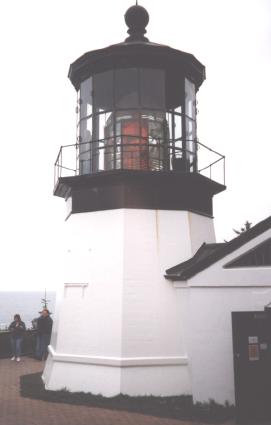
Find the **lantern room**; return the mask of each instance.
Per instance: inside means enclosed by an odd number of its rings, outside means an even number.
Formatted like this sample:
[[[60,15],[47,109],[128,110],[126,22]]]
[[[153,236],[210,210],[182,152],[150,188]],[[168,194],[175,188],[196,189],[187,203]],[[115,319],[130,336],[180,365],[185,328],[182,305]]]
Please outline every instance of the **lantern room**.
[[[102,170],[127,169],[156,171],[173,169],[177,167],[181,170],[190,172],[197,170],[196,115],[195,83],[188,78],[184,78],[178,82],[178,89],[175,94],[173,87],[174,83],[164,68],[137,66],[109,70],[92,75],[80,83],[78,102],[79,118],[78,122],[79,166],[79,174],[95,173]]]
[[[191,54],[163,45],[150,42],[145,35],[149,17],[148,13],[143,7],[136,4],[128,9],[125,16],[129,36],[121,43],[86,53],[70,65],[68,77],[77,91],[77,139],[75,144],[61,147],[55,166],[55,195],[68,198],[71,193],[74,201],[79,190],[84,189],[84,197],[89,200],[86,209],[130,207],[134,206],[125,194],[135,192],[134,186],[127,189],[129,181],[136,172],[137,187],[141,186],[141,193],[135,198],[145,201],[137,203],[135,207],[160,208],[188,208],[210,214],[211,208],[202,208],[198,205],[191,205],[191,199],[197,197],[196,191],[205,198],[197,202],[211,204],[211,196],[225,189],[224,182],[224,157],[200,142],[197,137],[197,119],[196,94],[205,78],[205,67]],[[218,162],[222,163],[222,184],[215,184],[212,172]],[[198,156],[199,147],[215,155],[208,163],[201,163]],[[93,191],[86,194],[86,186],[99,192],[99,202],[93,201]],[[161,187],[161,181],[165,190],[154,196],[152,187],[157,184]],[[118,185],[123,184],[118,194],[112,194],[116,188],[112,179],[116,179]],[[162,198],[167,198],[169,190],[172,194],[172,201],[160,202]],[[108,199],[99,205],[102,196]],[[202,174],[208,177],[208,182],[202,178]],[[116,202],[107,202],[109,198]],[[107,174],[111,176],[106,182]]]
[[[177,169],[182,171],[191,172],[197,171],[196,101],[196,92],[204,78],[204,67],[191,55],[160,45],[152,43],[144,36],[149,18],[147,11],[141,6],[135,5],[128,9],[125,15],[129,36],[124,42],[83,56],[71,65],[69,76],[78,91],[78,112],[77,141],[79,146],[78,159],[79,174],[87,174],[116,169],[149,170],[153,171]],[[86,75],[86,63],[88,63],[88,75]]]

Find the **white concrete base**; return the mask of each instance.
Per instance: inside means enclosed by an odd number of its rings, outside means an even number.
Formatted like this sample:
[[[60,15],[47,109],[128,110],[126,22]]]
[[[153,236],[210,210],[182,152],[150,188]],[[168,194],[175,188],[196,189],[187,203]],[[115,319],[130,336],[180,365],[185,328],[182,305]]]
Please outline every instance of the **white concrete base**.
[[[50,351],[42,377],[45,384],[46,389],[55,390],[60,390],[64,389],[74,392],[83,392],[95,394],[101,394],[106,397],[111,397],[120,394],[124,394],[132,396],[142,396],[146,395],[163,396],[170,396],[191,393],[190,381],[187,362],[187,358],[138,358],[130,359],[108,358],[92,358],[88,356],[77,356],[58,354],[50,347]],[[69,370],[68,374],[64,371]]]

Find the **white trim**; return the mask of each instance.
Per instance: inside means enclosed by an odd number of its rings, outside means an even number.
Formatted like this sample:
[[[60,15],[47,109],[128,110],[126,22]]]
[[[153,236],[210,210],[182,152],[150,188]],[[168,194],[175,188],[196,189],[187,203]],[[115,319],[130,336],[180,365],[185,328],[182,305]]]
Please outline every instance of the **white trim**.
[[[188,364],[188,356],[164,357],[131,357],[127,358],[119,357],[108,357],[96,356],[78,355],[63,353],[57,353],[50,344],[49,346],[49,351],[53,358],[53,361],[57,362],[70,363],[75,363],[97,365],[117,367],[126,367],[159,366],[186,365]]]
[[[186,281],[180,281],[182,282],[174,281],[173,282],[173,286],[174,288],[189,289],[190,287],[188,286]]]
[[[202,288],[210,288],[227,289],[227,288],[231,289],[236,288],[236,289],[241,288],[257,288],[255,289],[262,288],[269,288],[271,287],[271,283],[269,284],[263,284],[259,285],[255,284],[247,285],[249,284],[226,284],[228,285],[223,284],[219,285],[220,284],[204,284],[200,285],[198,284],[196,285],[192,284],[188,285],[181,283],[175,282],[173,280],[173,287],[179,289],[183,289]]]
[[[81,291],[81,296],[84,297],[85,291],[85,290],[88,286],[88,283],[64,283],[64,297],[68,296],[67,295],[68,288],[81,288],[82,292]]]
[[[203,288],[201,287],[208,288],[220,288],[225,289],[230,288],[228,289],[239,288],[256,288],[254,289],[263,288],[270,288],[271,286],[271,284],[264,284],[260,285],[254,284],[249,285],[247,284],[230,284],[224,285],[226,284],[217,285],[213,284],[207,285],[195,285],[191,284],[190,288]]]

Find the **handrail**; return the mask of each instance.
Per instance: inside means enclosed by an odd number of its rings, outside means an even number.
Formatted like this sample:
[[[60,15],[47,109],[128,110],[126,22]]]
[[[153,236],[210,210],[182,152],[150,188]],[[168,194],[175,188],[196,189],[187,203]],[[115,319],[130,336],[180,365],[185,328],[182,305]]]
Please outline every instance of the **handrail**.
[[[109,169],[149,169],[156,172],[163,171],[175,171],[172,160],[175,158],[179,160],[183,160],[180,171],[189,173],[194,172],[201,173],[209,169],[211,179],[212,169],[218,171],[216,164],[223,162],[222,171],[222,178],[218,178],[225,184],[225,156],[197,140],[170,139],[164,142],[165,139],[161,137],[142,136],[131,134],[121,134],[113,136],[109,136],[102,139],[96,139],[89,141],[75,143],[61,146],[54,164],[55,172],[55,182],[64,175],[62,171],[74,173],[76,175],[90,173],[91,165],[94,167],[92,172],[97,173]],[[208,161],[207,165],[201,163],[201,156],[198,149],[199,146],[203,147],[208,153],[209,158],[206,160],[206,154],[202,155],[204,162]],[[80,170],[82,162],[86,163],[89,162],[88,172]],[[67,155],[67,152],[72,152],[72,157]],[[143,168],[141,166],[141,161],[145,161]],[[133,167],[126,163],[134,163]],[[142,159],[143,154],[148,156]],[[215,155],[219,158],[210,158]],[[95,166],[91,163],[95,160]],[[131,140],[127,142],[127,137]],[[83,148],[87,145],[87,149]],[[146,160],[149,165],[146,165]]]
[[[222,157],[220,158],[225,158],[225,156],[216,151],[212,149],[206,145],[198,141],[196,141],[197,144],[204,147],[205,148],[210,151],[220,156]]]
[[[223,157],[222,157],[218,159],[212,163],[205,167],[197,171],[199,172],[199,173],[205,170],[206,169],[207,169],[213,165],[221,161],[222,159],[223,161]]]
[[[64,169],[75,172],[75,174],[77,170],[75,169],[70,168],[63,166],[60,168]]]

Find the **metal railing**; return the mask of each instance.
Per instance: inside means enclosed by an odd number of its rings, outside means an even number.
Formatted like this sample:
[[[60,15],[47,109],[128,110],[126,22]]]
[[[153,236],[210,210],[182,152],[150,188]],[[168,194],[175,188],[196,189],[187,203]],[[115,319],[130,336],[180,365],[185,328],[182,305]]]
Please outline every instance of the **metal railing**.
[[[25,333],[23,338],[22,349],[22,355],[34,355],[36,343],[36,332],[37,331],[28,329]],[[0,358],[6,358],[11,357],[12,354],[11,349],[11,345],[10,340],[11,332],[7,330],[3,331],[0,331]]]
[[[210,148],[204,144],[197,141],[187,140],[170,140],[166,142],[162,139],[129,135],[120,135],[113,137],[108,137],[101,140],[94,140],[86,142],[82,142],[70,145],[61,146],[54,165],[54,181],[55,185],[60,177],[93,174],[105,171],[114,170],[136,170],[153,171],[157,172],[162,171],[174,171],[186,173],[200,173],[213,180],[225,185],[225,156]]]

